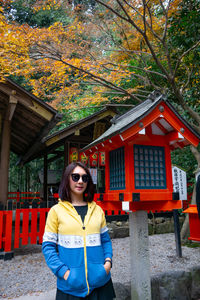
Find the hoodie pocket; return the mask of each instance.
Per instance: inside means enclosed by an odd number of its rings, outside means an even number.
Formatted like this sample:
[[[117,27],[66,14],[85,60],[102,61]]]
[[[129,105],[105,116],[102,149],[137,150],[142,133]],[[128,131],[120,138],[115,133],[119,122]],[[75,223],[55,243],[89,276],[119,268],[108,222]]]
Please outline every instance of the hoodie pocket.
[[[80,290],[85,288],[86,287],[86,283],[85,274],[83,268],[71,268],[70,271],[69,275],[65,283],[73,289],[75,289]]]
[[[107,274],[103,264],[94,264],[90,263],[89,265],[88,263],[88,278],[89,286],[93,288],[96,288],[104,285],[107,281],[109,274]]]

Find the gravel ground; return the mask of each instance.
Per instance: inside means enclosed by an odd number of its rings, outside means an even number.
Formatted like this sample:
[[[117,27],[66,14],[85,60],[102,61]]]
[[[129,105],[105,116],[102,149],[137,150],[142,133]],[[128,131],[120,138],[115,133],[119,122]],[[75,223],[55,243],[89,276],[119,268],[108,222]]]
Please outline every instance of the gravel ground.
[[[23,295],[48,291],[56,288],[56,279],[46,265],[42,254],[40,245],[36,245],[32,246],[27,246],[15,251],[15,257],[10,261],[0,261],[0,299],[18,297]],[[150,262],[152,275],[168,271],[183,270],[187,270],[195,266],[200,266],[200,247],[190,248],[182,245],[182,251],[183,257],[179,259],[176,255],[175,239],[174,234],[150,235],[149,238]],[[129,237],[118,239],[113,239],[113,253],[114,251],[113,261],[112,276],[113,282],[119,282],[124,283],[130,281],[130,265],[129,261],[130,257]]]

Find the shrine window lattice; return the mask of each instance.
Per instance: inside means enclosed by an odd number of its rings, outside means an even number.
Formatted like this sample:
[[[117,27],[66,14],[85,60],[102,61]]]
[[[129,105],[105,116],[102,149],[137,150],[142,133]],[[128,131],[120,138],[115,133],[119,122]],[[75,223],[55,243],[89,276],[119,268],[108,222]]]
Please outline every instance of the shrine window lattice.
[[[138,189],[162,189],[166,188],[166,179],[165,158],[165,154],[164,147],[148,146],[138,145],[134,145],[134,166],[135,188]]]
[[[125,166],[124,151],[124,147],[122,147],[115,150],[110,151],[109,153],[110,171],[110,190],[123,189],[125,189]]]

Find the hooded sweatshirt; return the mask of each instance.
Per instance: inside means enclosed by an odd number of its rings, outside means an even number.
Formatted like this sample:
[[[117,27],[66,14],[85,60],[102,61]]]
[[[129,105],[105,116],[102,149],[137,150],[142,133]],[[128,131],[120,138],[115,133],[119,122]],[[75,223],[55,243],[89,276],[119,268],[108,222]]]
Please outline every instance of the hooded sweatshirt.
[[[88,204],[88,210],[83,223],[76,210],[70,202],[66,201],[59,201],[59,203],[52,207],[48,214],[43,239],[42,250],[48,266],[57,277],[57,288],[63,292],[69,294],[79,297],[84,297],[90,293],[95,288],[105,285],[109,280],[111,275],[106,273],[104,266],[104,262],[105,258],[112,258],[112,246],[107,227],[103,210],[94,201]],[[63,276],[67,270],[71,270],[66,281]]]

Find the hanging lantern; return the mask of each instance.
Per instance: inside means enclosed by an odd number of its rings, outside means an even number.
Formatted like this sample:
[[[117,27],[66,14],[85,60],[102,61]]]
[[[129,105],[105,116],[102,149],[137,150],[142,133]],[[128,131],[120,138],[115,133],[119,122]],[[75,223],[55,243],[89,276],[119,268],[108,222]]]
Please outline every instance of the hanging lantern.
[[[71,149],[70,147],[69,156],[69,162],[71,162],[69,163],[74,162],[78,161],[78,148],[74,147],[72,147]]]
[[[83,164],[87,165],[88,163],[88,159],[89,159],[87,155],[83,152],[80,152],[79,155],[79,159]]]
[[[89,160],[90,167],[97,167],[98,163],[98,152],[94,152],[94,153],[90,155]]]
[[[99,166],[105,166],[105,152],[99,152]]]

